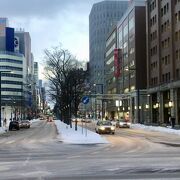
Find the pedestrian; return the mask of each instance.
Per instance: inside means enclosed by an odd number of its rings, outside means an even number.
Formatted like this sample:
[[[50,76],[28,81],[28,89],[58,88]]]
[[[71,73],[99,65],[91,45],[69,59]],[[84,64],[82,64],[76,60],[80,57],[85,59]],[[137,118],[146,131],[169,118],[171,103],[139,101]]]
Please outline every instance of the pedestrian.
[[[3,126],[6,127],[7,122],[6,117],[3,122]]]
[[[173,129],[175,126],[175,118],[170,116],[169,119],[170,124]]]
[[[171,125],[173,129],[175,126],[175,118],[173,117],[171,117]]]

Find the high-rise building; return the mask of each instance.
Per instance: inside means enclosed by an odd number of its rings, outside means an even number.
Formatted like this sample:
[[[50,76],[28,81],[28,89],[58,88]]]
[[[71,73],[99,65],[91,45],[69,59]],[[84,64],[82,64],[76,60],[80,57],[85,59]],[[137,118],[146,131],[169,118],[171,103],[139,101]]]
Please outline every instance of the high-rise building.
[[[32,92],[29,88],[29,82],[27,81],[28,73],[32,75],[33,73],[29,65],[29,62],[32,62],[31,47],[29,33],[25,33],[29,38],[27,38],[27,44],[24,40],[13,28],[8,27],[8,22],[7,18],[0,18],[0,57],[1,85],[1,107],[2,105],[1,119],[6,118],[6,119],[21,118],[23,114],[23,110],[26,105],[31,106],[32,102]]]
[[[128,6],[128,1],[103,1],[93,5],[89,17],[89,51],[90,71],[90,83],[93,84],[104,84],[104,72],[105,48],[106,40],[108,32],[110,31],[114,24],[116,24],[118,20],[122,17]],[[101,92],[101,87],[97,85],[97,91]]]
[[[114,102],[110,103],[109,112],[111,117],[114,118],[114,117],[118,118],[122,117],[126,119],[129,118],[134,122],[142,122],[145,116],[144,107],[147,100],[145,93],[145,90],[147,86],[146,69],[146,15],[145,0],[133,0],[130,4],[127,10],[124,14],[120,21],[118,21],[117,26],[109,35],[106,42],[106,81],[106,85],[107,93],[112,95]],[[116,100],[119,100],[118,106],[115,101]]]
[[[34,62],[34,76],[36,84],[37,85],[39,86],[39,77],[38,66],[38,62]]]
[[[169,116],[174,116],[176,120],[176,124],[180,124],[180,61],[180,0],[168,0],[164,1],[152,0],[147,0],[147,28],[148,26],[147,37],[148,42],[147,45],[147,61],[148,89],[149,97],[150,119],[150,123],[169,124]]]
[[[25,58],[23,54],[14,51],[15,46],[14,45],[14,28],[7,27],[7,19],[5,18],[0,18],[0,35],[0,62],[1,90],[1,105],[2,109],[1,116],[1,120],[4,118],[10,119],[12,113],[16,116],[17,116],[19,112],[18,107],[21,107],[22,101],[22,93],[23,73],[23,68],[25,60]]]

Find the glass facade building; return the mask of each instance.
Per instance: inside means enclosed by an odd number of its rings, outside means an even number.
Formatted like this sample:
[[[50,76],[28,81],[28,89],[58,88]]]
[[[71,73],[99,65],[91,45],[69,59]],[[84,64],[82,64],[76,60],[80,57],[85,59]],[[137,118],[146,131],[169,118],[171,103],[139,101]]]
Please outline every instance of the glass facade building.
[[[107,37],[109,32],[112,30],[113,24],[114,26],[121,17],[122,17],[128,6],[128,1],[103,1],[93,5],[89,17],[89,58],[90,64],[89,62],[90,68],[90,83],[92,84],[96,83],[97,84],[104,84],[105,79],[104,78],[105,68],[104,63],[105,65],[105,55],[106,45],[105,47]],[[101,88],[100,86],[98,87],[97,85],[97,91],[101,93]]]

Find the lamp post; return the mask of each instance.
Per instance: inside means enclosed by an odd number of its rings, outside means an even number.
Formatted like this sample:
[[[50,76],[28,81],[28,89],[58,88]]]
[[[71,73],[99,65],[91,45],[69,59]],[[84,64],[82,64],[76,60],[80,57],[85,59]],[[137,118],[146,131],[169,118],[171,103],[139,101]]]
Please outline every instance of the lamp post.
[[[1,118],[1,79],[2,73],[11,73],[13,71],[0,71],[0,127],[2,127]]]
[[[103,119],[103,98],[102,96],[101,107],[101,114],[102,112],[101,116],[102,121]],[[103,97],[103,84],[94,84],[95,87],[99,85],[100,87],[101,85],[101,93]]]
[[[139,86],[139,82],[138,80],[136,85],[137,95],[137,114],[138,122],[141,123],[140,116],[140,93]],[[125,71],[137,71],[137,68],[126,68]]]

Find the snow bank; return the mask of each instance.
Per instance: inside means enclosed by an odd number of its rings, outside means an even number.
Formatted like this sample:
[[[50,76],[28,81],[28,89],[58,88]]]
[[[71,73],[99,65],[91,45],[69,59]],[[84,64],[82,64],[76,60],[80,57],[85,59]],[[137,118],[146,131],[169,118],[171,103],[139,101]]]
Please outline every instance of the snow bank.
[[[55,124],[57,127],[58,132],[59,134],[58,138],[65,143],[78,144],[101,144],[108,143],[108,141],[104,138],[102,137],[98,134],[94,132],[88,130],[84,128],[82,132],[82,127],[77,126],[77,131],[75,131],[75,128],[73,123],[72,128],[59,120],[54,120]]]
[[[39,119],[38,117],[37,119],[33,119],[29,122],[33,122],[31,123],[36,122],[41,120]]]
[[[7,130],[8,129],[4,127],[0,127],[0,134],[2,134],[6,132]]]
[[[132,126],[131,127],[135,129],[141,129],[151,131],[165,132],[168,133],[180,135],[180,130],[172,129],[171,127],[167,127],[153,126],[148,126],[140,124],[132,124]]]

